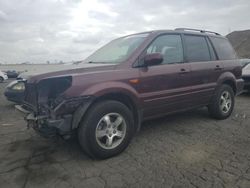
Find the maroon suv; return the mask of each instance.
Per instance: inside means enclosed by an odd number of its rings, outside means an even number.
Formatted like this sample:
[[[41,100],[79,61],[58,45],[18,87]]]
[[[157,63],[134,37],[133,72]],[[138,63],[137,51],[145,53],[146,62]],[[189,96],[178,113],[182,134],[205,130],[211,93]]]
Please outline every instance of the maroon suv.
[[[98,158],[108,158],[121,152],[127,147],[135,132],[139,130],[142,121],[166,115],[171,113],[207,106],[212,117],[219,119],[224,119],[230,116],[234,107],[234,97],[242,91],[243,83],[241,77],[242,71],[241,66],[232,47],[226,38],[214,32],[180,28],[175,30],[165,30],[146,32],[122,37],[112,41],[95,52],[82,63],[81,68],[38,75],[30,78],[26,83],[24,104],[30,112],[26,118],[28,125],[32,127],[40,134],[47,137],[58,135],[68,137],[73,131],[77,131],[80,144],[85,152],[91,156]]]

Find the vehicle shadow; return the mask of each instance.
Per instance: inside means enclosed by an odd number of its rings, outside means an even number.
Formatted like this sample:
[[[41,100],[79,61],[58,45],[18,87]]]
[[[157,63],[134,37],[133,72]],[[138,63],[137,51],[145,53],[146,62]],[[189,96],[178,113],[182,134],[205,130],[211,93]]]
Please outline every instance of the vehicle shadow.
[[[176,143],[176,140],[180,145],[185,144],[180,139],[180,135],[183,140],[193,140],[192,136],[193,132],[197,131],[202,126],[206,128],[207,124],[203,125],[203,122],[211,122],[206,108],[201,108],[195,110],[179,113],[148,121],[143,122],[141,129],[135,136],[128,148],[120,155],[104,160],[99,160],[91,158],[83,152],[78,142],[76,133],[70,140],[65,140],[59,137],[47,139],[43,138],[35,133],[33,129],[30,129],[22,133],[21,139],[10,143],[4,146],[4,158],[6,159],[2,165],[7,172],[17,168],[33,169],[31,172],[35,172],[40,175],[47,177],[47,172],[43,174],[40,170],[50,168],[57,166],[55,172],[47,178],[53,178],[55,174],[59,174],[62,172],[60,168],[82,169],[89,168],[98,169],[109,165],[110,163],[119,165],[122,161],[133,160],[138,157],[147,156],[145,152],[154,153],[154,150],[160,149],[165,142]],[[153,145],[148,146],[149,140],[153,140]],[[14,137],[18,137],[16,133]]]
[[[12,155],[16,152],[21,153],[25,151],[30,153],[31,158],[29,165],[48,164],[55,164],[63,162],[72,161],[92,162],[97,160],[88,156],[82,151],[81,147],[78,142],[76,133],[69,140],[65,140],[60,137],[51,138],[49,139],[43,138],[35,133],[33,129],[29,129],[25,134],[30,134],[30,137],[28,139],[11,143],[8,150]],[[167,134],[163,137],[171,135],[176,140],[180,134],[184,136],[189,136],[200,124],[194,122],[201,121],[206,122],[209,118],[209,116],[206,108],[201,108],[195,110],[179,113],[148,121],[143,122],[141,129],[135,136],[135,138],[130,145],[127,151],[120,155],[114,158],[124,158],[135,148],[139,147],[138,144],[147,142],[146,139],[152,139],[156,137],[160,134]],[[130,151],[128,150],[133,149]]]
[[[134,137],[138,140],[143,139],[149,136],[152,137],[159,134],[163,132],[168,132],[168,134],[176,135],[177,136],[180,134],[184,135],[188,135],[191,133],[190,130],[191,129],[198,126],[200,126],[193,122],[200,121],[204,121],[204,122],[210,119],[209,115],[207,111],[207,108],[202,108],[189,111],[174,114],[155,119],[149,120],[142,123],[140,131]],[[77,139],[77,134],[74,134],[74,135],[71,139],[67,140],[60,139],[56,141],[54,140],[53,142],[58,144],[62,146],[56,149],[60,148],[63,150],[70,152],[70,153],[74,159],[89,160],[96,160],[91,158],[90,158],[83,152],[82,151]],[[130,144],[133,145],[133,142]]]
[[[248,91],[244,92],[239,96],[242,97],[250,97],[250,92],[246,92]]]

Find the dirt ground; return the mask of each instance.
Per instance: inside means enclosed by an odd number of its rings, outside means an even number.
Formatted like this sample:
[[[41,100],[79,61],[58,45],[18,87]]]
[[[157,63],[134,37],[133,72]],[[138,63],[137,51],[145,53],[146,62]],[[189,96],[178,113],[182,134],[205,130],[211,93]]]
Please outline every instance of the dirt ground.
[[[4,87],[8,84],[7,83],[0,83],[0,187],[16,187],[21,188],[28,187],[32,188],[37,187],[43,188],[48,187],[66,188],[74,187],[78,188],[89,187],[182,187],[234,187],[250,188],[250,94],[245,94],[237,97],[236,102],[235,110],[232,116],[228,120],[218,121],[210,118],[207,112],[206,108],[178,114],[155,120],[144,123],[140,132],[135,136],[127,150],[118,156],[110,159],[99,161],[91,159],[82,152],[76,140],[64,141],[60,139],[47,140],[39,136],[32,130],[27,128],[22,114],[15,109],[13,104],[7,101],[3,95]]]

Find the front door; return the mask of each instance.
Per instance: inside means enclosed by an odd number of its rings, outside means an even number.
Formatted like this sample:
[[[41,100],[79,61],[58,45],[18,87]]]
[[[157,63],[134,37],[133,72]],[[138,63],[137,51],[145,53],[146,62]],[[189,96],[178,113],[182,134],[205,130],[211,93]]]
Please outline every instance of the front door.
[[[188,102],[188,97],[190,89],[190,65],[184,63],[182,40],[180,35],[176,34],[165,34],[167,35],[162,35],[156,38],[146,50],[144,55],[157,52],[162,54],[164,58],[162,64],[154,66],[143,67],[139,69],[140,75],[140,83],[138,87],[138,91],[141,99],[143,102],[143,114],[145,119],[149,118],[159,116],[182,109],[188,108],[187,104]]]

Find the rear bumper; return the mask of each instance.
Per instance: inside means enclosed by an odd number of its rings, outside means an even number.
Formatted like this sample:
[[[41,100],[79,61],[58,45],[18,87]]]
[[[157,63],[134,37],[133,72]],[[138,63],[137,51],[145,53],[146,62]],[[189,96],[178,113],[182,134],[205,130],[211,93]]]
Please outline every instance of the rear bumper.
[[[244,80],[242,79],[237,79],[236,82],[236,95],[237,95],[241,94],[244,90]]]

